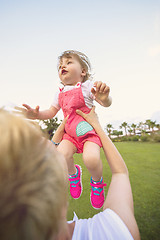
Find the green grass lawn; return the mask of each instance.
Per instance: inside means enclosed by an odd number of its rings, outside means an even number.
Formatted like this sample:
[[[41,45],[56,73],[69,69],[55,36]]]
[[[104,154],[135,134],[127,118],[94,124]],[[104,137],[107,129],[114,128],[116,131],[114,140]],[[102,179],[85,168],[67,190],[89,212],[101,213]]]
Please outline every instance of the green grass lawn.
[[[160,239],[160,143],[150,143],[128,142],[120,142],[115,144],[124,159],[129,170],[130,178],[133,194],[135,211],[135,215],[140,231],[142,240],[156,240]],[[81,155],[75,155],[75,162],[82,166],[83,172],[82,176],[83,186],[83,192],[80,199],[76,200],[72,199],[69,193],[69,199],[68,220],[72,220],[74,210],[79,218],[89,218],[100,211],[93,209],[90,203],[90,176],[86,168],[83,163]],[[101,156],[103,163],[103,170],[104,182],[108,184],[105,190],[106,195],[107,193],[111,178],[111,173],[108,165],[105,159],[103,151],[101,151]]]

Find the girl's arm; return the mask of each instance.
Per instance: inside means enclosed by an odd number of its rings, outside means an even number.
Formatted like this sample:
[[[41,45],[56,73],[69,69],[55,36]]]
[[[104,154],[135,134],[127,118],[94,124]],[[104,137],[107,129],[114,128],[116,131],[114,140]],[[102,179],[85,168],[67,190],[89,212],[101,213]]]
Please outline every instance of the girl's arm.
[[[99,136],[101,140],[103,146],[104,152],[111,170],[112,174],[111,184],[110,184],[107,196],[104,204],[103,211],[107,208],[109,208],[116,212],[124,222],[133,236],[133,238],[139,240],[140,238],[138,227],[134,216],[133,199],[131,187],[128,174],[128,170],[124,161],[120,154],[112,142],[102,129],[98,120],[98,118],[95,112],[95,108],[94,106],[89,114],[85,114],[79,110],[75,111],[85,119],[85,120],[91,124]]]
[[[50,119],[52,118],[57,114],[58,110],[56,107],[52,106],[47,110],[41,111],[39,111],[39,106],[35,106],[37,107],[34,109],[29,106],[30,105],[24,104],[22,105],[26,108],[23,109],[23,111],[27,118],[33,119],[37,119],[41,120]]]

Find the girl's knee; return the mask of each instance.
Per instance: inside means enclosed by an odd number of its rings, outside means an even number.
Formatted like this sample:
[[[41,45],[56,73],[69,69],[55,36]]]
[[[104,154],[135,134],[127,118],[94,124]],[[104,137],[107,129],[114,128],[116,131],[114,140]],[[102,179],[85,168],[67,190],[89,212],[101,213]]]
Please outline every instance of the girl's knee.
[[[101,165],[101,161],[100,157],[96,156],[83,156],[83,160],[86,167],[88,168],[92,168],[93,169],[97,168]]]
[[[70,161],[68,160],[73,159],[73,153],[68,150],[67,150],[62,153],[66,160],[66,161]]]
[[[61,153],[62,153],[66,160],[69,161],[71,159],[73,159],[73,156],[76,151],[76,149],[73,145],[69,143],[70,144],[66,143],[63,142],[63,143],[58,146],[57,150]]]

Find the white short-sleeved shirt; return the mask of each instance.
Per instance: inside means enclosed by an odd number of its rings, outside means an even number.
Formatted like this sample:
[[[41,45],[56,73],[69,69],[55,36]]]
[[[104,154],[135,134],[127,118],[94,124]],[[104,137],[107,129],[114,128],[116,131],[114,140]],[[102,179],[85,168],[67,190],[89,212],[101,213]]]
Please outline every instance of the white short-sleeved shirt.
[[[92,90],[94,83],[90,80],[86,80],[88,81],[83,82],[81,85],[82,92],[86,106],[89,108],[92,108],[93,107],[93,103],[94,97],[92,93],[91,92],[91,88]],[[56,107],[59,111],[60,109],[58,98],[60,91],[57,91],[55,95],[54,99],[52,103],[52,106]],[[63,88],[62,92],[65,92],[71,90],[78,87],[76,86],[78,85],[73,86],[67,85]]]
[[[73,221],[69,221],[69,223],[75,221],[75,226],[72,238],[72,240],[134,240],[132,236],[127,227],[121,219],[114,211],[110,209],[107,209],[95,215],[91,218],[87,219],[78,219],[75,213]]]

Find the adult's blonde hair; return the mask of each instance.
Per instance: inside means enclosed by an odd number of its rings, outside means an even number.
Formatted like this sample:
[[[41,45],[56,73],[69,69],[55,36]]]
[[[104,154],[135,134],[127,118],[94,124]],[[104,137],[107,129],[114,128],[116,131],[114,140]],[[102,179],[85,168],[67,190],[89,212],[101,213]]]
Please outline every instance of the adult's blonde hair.
[[[83,81],[84,82],[90,78],[90,79],[92,78],[91,71],[91,65],[89,59],[84,53],[74,50],[66,50],[68,51],[64,51],[58,58],[58,66],[59,64],[62,60],[64,58],[68,58],[75,57],[79,62],[82,68],[84,68],[86,72],[86,76],[85,74]]]
[[[61,212],[67,201],[67,186],[63,172],[63,168],[59,162],[60,158],[56,151],[47,145],[47,141],[44,137],[43,139],[41,131],[26,120],[16,116],[3,110],[0,110],[0,239],[5,240],[23,240],[48,240],[52,236],[56,235],[62,227],[62,221]]]

